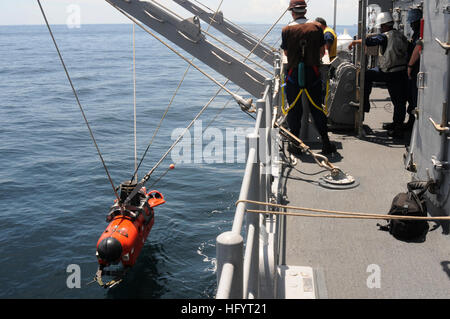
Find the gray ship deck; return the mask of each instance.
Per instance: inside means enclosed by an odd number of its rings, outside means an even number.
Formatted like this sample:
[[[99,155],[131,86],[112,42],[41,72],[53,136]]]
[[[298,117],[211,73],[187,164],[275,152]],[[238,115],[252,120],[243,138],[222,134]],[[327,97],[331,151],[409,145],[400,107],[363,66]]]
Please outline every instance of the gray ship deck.
[[[450,235],[443,233],[442,227],[433,230],[435,223],[430,222],[430,230],[424,243],[409,243],[397,240],[387,232],[378,230],[377,223],[386,224],[385,220],[354,220],[330,219],[288,216],[285,228],[285,246],[281,258],[282,265],[313,267],[316,298],[450,298]],[[348,134],[332,133],[330,139],[338,144],[338,152],[343,157],[331,162],[356,178],[360,183],[359,187],[348,190],[331,190],[319,186],[317,180],[326,173],[310,160],[302,157],[294,169],[285,168],[283,172],[283,183],[288,205],[355,212],[375,213],[380,214],[388,212],[393,198],[397,193],[406,191],[406,185],[411,175],[404,169],[403,156],[405,150],[404,141],[394,142],[382,128],[382,122],[391,122],[392,114],[385,107],[388,101],[378,101],[386,98],[386,91],[376,88],[371,97],[378,100],[370,113],[366,115],[366,124],[374,131],[364,141]],[[380,270],[380,288],[368,288],[367,281],[372,272],[368,265],[378,265]]]

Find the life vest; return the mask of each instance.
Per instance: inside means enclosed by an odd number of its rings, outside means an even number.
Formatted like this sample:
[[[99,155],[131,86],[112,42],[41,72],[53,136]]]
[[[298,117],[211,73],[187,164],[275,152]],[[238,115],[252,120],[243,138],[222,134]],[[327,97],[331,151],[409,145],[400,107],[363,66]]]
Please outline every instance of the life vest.
[[[308,66],[319,66],[321,62],[320,59],[320,49],[323,44],[323,32],[318,23],[307,23],[303,24],[290,25],[283,28],[282,32],[283,44],[284,48],[287,52],[288,63],[287,70],[298,66],[299,62],[303,62]],[[306,48],[303,53],[300,45],[302,41],[306,41]]]
[[[408,60],[408,42],[406,38],[400,31],[396,30],[391,30],[383,34],[387,35],[387,44],[386,48],[383,53],[383,48],[380,46],[378,63],[380,70],[386,73],[396,72],[405,70],[407,68]]]
[[[337,55],[337,35],[333,29],[329,27],[328,27],[324,30],[324,34],[328,32],[329,32],[333,35],[334,39],[334,41],[329,50],[329,54],[330,60],[333,60]]]

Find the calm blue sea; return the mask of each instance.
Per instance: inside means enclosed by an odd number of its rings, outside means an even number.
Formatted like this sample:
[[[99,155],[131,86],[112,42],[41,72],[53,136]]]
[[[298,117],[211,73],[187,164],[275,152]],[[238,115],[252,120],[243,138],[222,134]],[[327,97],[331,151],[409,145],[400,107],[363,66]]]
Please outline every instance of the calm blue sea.
[[[155,187],[165,195],[167,203],[157,208],[155,224],[137,263],[120,286],[106,291],[95,284],[87,285],[92,279],[97,268],[95,253],[97,240],[107,225],[105,217],[114,199],[112,190],[83,120],[47,30],[45,26],[2,26],[0,30],[0,218],[0,298],[212,298],[215,293],[215,238],[231,228],[234,212],[234,204],[238,197],[244,165],[238,163],[180,164]],[[116,185],[132,176],[134,164],[133,119],[132,25],[83,25],[77,30],[61,25],[52,28],[100,148]],[[138,156],[142,155],[187,66],[182,60],[146,33],[138,29],[136,37],[137,71],[137,124]],[[217,90],[216,85],[192,68],[183,84],[139,173],[141,178],[165,152],[172,142],[173,129],[185,127]],[[253,120],[240,111],[234,102],[230,104],[211,125],[224,132],[228,128],[247,128],[253,125]],[[82,288],[69,289],[66,284],[67,267],[72,264],[80,265]],[[223,92],[201,118],[204,128],[230,98]],[[248,29],[260,37],[269,26],[249,24]],[[279,40],[280,26],[269,36],[267,42],[274,45]],[[155,174],[156,179],[171,163],[170,156]],[[222,77],[205,67],[208,72],[224,82]],[[230,84],[233,91],[238,89]]]

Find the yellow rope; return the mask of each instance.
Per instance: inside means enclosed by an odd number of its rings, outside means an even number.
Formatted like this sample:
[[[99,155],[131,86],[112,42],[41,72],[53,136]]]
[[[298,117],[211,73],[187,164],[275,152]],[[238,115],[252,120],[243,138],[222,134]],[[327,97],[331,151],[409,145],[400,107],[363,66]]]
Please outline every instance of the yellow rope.
[[[334,214],[332,215],[326,215],[308,214],[302,213],[284,212],[280,212],[257,210],[246,210],[247,212],[254,213],[274,214],[283,215],[298,216],[311,217],[334,218],[343,218],[366,219],[374,219],[391,220],[395,219],[408,220],[426,220],[430,221],[443,220],[450,220],[450,216],[436,217],[403,216],[397,216],[382,214],[372,214],[364,213],[348,212],[319,209],[300,207],[269,203],[262,202],[249,200],[240,200],[236,202],[236,206],[240,203],[246,203],[288,209],[308,211],[312,212]]]
[[[296,104],[300,98],[304,90],[305,89],[301,89],[298,95],[292,104],[291,103],[289,107],[286,111],[283,106],[283,109],[282,107],[283,113],[284,115],[288,115],[287,114]]]
[[[286,85],[284,81],[284,76],[281,76],[281,89],[282,105],[281,109],[283,114],[286,115],[289,111],[290,110],[285,110],[286,101],[284,100],[286,99],[285,94],[285,87]]]
[[[304,92],[305,92],[308,98],[308,99],[313,106],[322,112],[327,116],[328,114],[327,107],[325,104],[325,109],[320,107],[314,102],[307,89],[305,88],[300,89],[300,91],[296,98],[292,104],[290,104],[288,109],[286,109],[285,104],[285,96],[284,89],[285,85],[282,81],[281,89],[282,93],[282,111],[284,115],[287,115],[291,109],[295,106],[303,93]],[[327,98],[328,96],[328,85],[327,87]]]
[[[304,89],[306,93],[309,100],[313,106],[322,112],[326,115],[327,115],[326,107],[325,109],[321,107],[320,107],[314,102],[309,93],[307,89],[306,88]]]
[[[329,90],[329,79],[327,79],[326,85],[326,89],[325,106],[325,114],[328,115],[328,106]]]

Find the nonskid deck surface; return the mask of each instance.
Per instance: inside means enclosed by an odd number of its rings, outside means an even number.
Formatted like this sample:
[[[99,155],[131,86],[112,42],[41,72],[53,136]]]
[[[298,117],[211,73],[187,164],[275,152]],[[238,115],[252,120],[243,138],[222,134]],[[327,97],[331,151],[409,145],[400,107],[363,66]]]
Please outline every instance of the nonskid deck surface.
[[[282,265],[313,267],[315,277],[315,292],[317,298],[450,298],[450,235],[441,227],[434,229],[436,223],[430,222],[430,230],[424,243],[409,243],[397,240],[387,232],[379,230],[376,223],[387,224],[385,220],[346,220],[288,216],[285,231],[285,248],[281,260]],[[406,185],[411,179],[410,173],[404,169],[403,156],[405,149],[405,141],[393,141],[382,128],[382,123],[392,121],[392,105],[386,99],[386,90],[375,89],[371,97],[374,101],[371,112],[367,114],[365,123],[373,131],[363,140],[349,134],[332,133],[331,140],[338,144],[339,155],[333,160],[334,164],[353,176],[359,181],[360,185],[354,189],[344,190],[331,190],[319,186],[318,179],[328,173],[305,157],[301,156],[295,168],[284,167],[283,174],[284,191],[287,198],[286,205],[354,212],[387,214],[395,194],[406,191]]]

